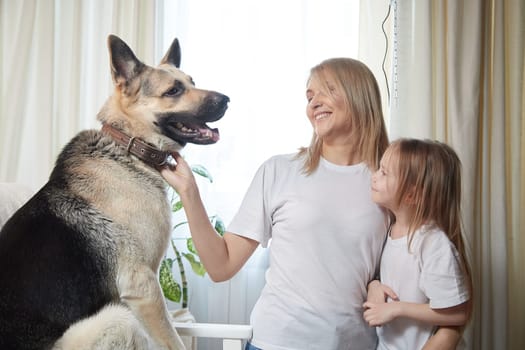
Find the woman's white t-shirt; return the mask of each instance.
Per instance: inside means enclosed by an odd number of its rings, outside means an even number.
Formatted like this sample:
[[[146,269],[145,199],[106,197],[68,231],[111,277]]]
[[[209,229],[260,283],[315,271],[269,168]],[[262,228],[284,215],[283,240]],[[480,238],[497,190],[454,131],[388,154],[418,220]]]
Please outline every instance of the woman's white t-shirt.
[[[228,228],[230,232],[256,240],[263,246],[269,246],[270,263],[266,275],[266,284],[251,314],[251,323],[254,329],[251,344],[264,350],[285,349],[360,350],[375,349],[377,341],[375,330],[367,325],[363,318],[363,304],[367,294],[367,283],[374,277],[378,267],[382,246],[387,230],[386,214],[371,200],[370,183],[372,174],[364,163],[351,166],[339,166],[322,159],[317,170],[309,176],[302,173],[302,160],[295,159],[293,154],[270,157],[258,170],[247,192],[240,208]]]
[[[457,250],[442,230],[428,226],[424,226],[413,233],[413,238],[409,249],[407,236],[397,239],[387,238],[381,261],[380,275],[382,283],[392,288],[401,301],[417,303],[429,303],[431,308],[448,308],[464,303],[469,299],[468,286],[460,262]],[[421,349],[437,327],[405,318],[398,318],[377,329],[380,350],[390,350]]]

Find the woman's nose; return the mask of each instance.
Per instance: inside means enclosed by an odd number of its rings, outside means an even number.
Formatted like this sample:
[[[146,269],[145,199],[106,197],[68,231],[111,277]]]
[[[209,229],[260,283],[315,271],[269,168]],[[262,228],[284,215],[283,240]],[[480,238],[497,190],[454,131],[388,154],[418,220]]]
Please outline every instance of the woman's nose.
[[[319,94],[317,94],[313,96],[310,102],[311,107],[314,108],[314,109],[319,107],[322,106],[322,99],[321,99]]]

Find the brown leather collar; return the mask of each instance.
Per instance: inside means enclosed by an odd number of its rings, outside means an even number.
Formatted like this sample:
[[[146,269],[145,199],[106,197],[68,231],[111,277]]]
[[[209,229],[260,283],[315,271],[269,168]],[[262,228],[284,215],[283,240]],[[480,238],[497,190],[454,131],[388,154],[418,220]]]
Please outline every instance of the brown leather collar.
[[[127,152],[134,155],[152,167],[157,168],[167,165],[173,168],[176,164],[175,161],[170,152],[162,151],[151,145],[135,137],[131,137],[108,124],[103,124],[102,131],[109,135],[119,144],[126,147]]]

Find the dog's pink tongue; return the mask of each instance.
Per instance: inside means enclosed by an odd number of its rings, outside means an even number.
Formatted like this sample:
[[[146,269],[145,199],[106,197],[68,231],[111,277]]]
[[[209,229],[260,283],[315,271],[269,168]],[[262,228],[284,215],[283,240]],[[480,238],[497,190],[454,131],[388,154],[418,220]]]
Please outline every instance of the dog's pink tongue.
[[[201,128],[199,131],[201,135],[201,137],[208,139],[214,142],[217,142],[220,138],[219,132],[218,129]]]

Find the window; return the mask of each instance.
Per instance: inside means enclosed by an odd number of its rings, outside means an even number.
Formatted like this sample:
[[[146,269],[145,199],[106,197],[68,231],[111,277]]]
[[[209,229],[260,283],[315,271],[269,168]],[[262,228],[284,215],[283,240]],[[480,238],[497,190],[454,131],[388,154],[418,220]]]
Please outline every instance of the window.
[[[215,182],[199,181],[199,188],[209,215],[219,215],[227,225],[237,210],[254,174],[263,161],[275,154],[296,152],[300,146],[308,146],[313,131],[306,116],[306,83],[310,68],[326,58],[343,56],[358,58],[359,0],[293,1],[268,0],[264,1],[223,0],[167,1],[159,2],[158,14],[159,38],[157,57],[159,62],[175,36],[179,39],[182,53],[181,69],[191,76],[199,88],[215,90],[228,95],[231,100],[226,116],[211,125],[220,129],[221,139],[217,144],[208,146],[189,145],[182,151],[189,164],[203,164],[211,173]],[[267,267],[266,249],[259,248],[240,272],[230,282],[214,284],[189,272],[190,309],[199,322],[249,323],[249,315],[264,283],[264,273]],[[199,347],[210,349],[215,346],[203,340]]]
[[[188,145],[183,153],[189,162],[199,162],[208,168],[214,177],[213,192],[214,211],[219,213],[227,223],[233,216],[258,166],[266,159],[274,154],[295,152],[299,147],[309,145],[312,130],[305,113],[306,104],[305,91],[306,81],[311,67],[329,57],[344,56],[358,58],[359,0],[295,1],[268,0],[259,2],[236,0],[199,0],[195,1],[163,1],[159,7],[159,30],[158,61],[163,55],[175,37],[179,38],[182,52],[181,69],[192,76],[198,87],[218,91],[229,96],[231,100],[229,109],[221,120],[213,124],[221,132],[221,140],[214,146]]]

